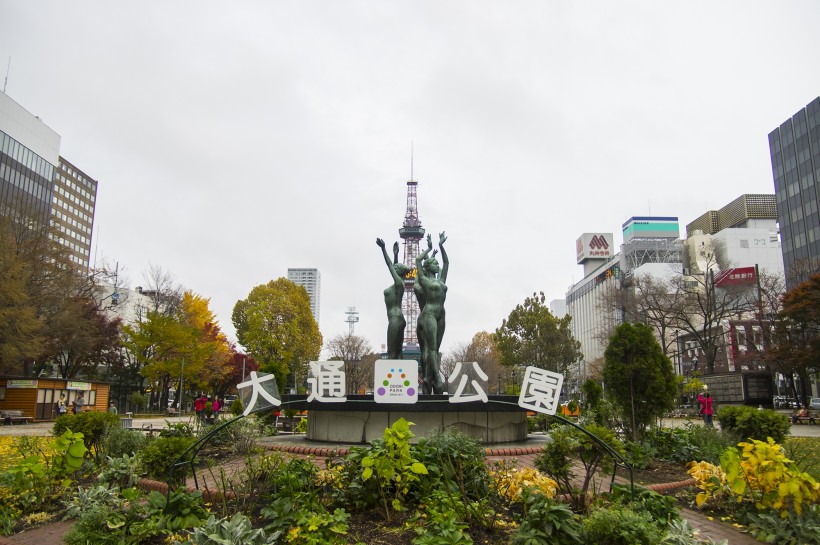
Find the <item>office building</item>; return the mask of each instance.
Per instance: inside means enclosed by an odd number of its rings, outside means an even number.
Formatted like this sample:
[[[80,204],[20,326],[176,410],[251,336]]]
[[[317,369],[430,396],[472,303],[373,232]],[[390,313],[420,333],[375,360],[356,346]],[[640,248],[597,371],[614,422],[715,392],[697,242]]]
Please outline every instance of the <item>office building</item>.
[[[820,96],[783,123],[769,134],[769,144],[783,257],[787,288],[791,288],[820,270]]]
[[[686,243],[687,263],[692,273],[704,273],[707,266],[707,247],[714,247],[719,250],[719,255],[710,262],[711,268],[724,270],[734,267],[757,267],[773,275],[783,275],[784,267],[777,221],[778,217],[774,194],[744,194],[717,211],[708,211],[687,225],[687,238]]]
[[[97,182],[59,155],[61,137],[39,119],[3,93],[0,93],[0,214],[7,216],[25,217],[36,225],[49,226],[56,231],[57,240],[68,250],[70,259],[80,268],[87,269],[89,265],[97,186]]]
[[[51,209],[54,173],[59,160],[60,136],[4,93],[0,93],[0,176],[0,212],[5,216],[23,217],[41,227],[47,225]]]
[[[319,324],[320,298],[321,282],[321,275],[317,268],[289,268],[287,272],[287,278],[292,282],[305,288],[310,299],[310,304],[311,312],[317,324]]]
[[[50,221],[52,226],[60,231],[60,241],[69,251],[69,256],[71,260],[81,266],[88,266],[91,253],[91,244],[97,188],[97,182],[81,171],[62,157],[60,157],[58,167],[55,172],[51,216]]]

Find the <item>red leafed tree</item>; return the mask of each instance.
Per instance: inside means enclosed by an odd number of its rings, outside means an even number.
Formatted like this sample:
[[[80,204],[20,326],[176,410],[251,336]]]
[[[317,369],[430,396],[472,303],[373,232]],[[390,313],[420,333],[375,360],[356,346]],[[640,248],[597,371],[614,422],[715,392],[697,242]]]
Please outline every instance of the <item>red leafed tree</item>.
[[[243,361],[244,363],[244,376],[247,377],[251,371],[259,371],[259,365],[255,359],[245,354],[236,351],[235,346],[230,346],[233,354],[228,366],[228,372],[221,381],[212,385],[213,392],[221,398],[230,393],[235,393],[237,384],[243,381]]]

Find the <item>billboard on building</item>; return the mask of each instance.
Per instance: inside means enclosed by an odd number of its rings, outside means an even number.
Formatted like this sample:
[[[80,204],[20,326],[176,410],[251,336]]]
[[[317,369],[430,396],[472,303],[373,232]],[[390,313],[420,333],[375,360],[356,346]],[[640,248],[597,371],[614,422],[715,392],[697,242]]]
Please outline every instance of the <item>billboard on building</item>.
[[[581,264],[589,259],[599,259],[604,260],[612,258],[615,252],[613,237],[613,233],[584,233],[576,240],[576,249],[577,263]]]
[[[633,239],[666,239],[670,238],[675,239],[679,238],[679,225],[677,217],[663,217],[640,216],[631,218],[622,225],[623,239],[625,244]]]
[[[714,282],[716,286],[722,288],[741,285],[753,285],[757,283],[755,266],[751,267],[731,268],[722,270],[719,274],[715,275]]]

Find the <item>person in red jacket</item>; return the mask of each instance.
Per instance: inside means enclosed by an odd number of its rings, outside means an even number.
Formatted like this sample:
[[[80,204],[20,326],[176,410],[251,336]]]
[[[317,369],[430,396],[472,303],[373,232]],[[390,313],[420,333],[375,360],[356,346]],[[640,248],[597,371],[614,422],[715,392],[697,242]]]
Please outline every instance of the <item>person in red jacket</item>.
[[[202,393],[194,402],[194,407],[196,415],[200,420],[204,418],[204,412],[205,406],[207,399]]]
[[[707,427],[713,427],[713,400],[710,393],[706,393],[704,401],[704,420]]]

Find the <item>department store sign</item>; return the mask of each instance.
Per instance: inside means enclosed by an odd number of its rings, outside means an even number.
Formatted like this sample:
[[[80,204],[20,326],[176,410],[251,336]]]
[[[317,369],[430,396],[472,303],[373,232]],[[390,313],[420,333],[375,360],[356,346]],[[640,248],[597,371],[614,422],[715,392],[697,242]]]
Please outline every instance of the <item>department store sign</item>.
[[[67,381],[66,389],[69,390],[85,390],[83,391],[91,390],[91,384],[87,382],[73,381]]]
[[[377,403],[402,404],[416,404],[419,398],[418,366],[415,360],[378,360],[374,367],[374,377],[373,400]],[[525,370],[517,405],[527,410],[552,415],[557,412],[564,375],[528,365]],[[346,402],[346,379],[343,362],[335,361],[310,362],[310,368],[308,402],[331,403]],[[487,394],[487,376],[476,362],[458,362],[448,380],[448,403],[489,402]],[[281,403],[273,374],[252,372],[248,380],[237,385],[245,406],[244,414],[248,416],[255,408],[278,407]]]

